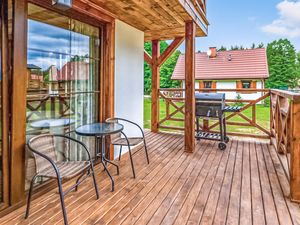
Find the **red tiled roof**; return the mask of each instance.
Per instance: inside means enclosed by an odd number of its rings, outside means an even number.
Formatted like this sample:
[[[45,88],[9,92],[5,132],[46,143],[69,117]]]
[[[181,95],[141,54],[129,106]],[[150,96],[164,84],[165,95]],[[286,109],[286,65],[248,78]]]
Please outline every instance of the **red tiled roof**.
[[[60,69],[62,70],[57,69],[56,66],[52,66],[49,68],[50,72],[50,81],[63,81],[88,80],[89,78],[89,63],[84,62],[80,61],[71,61],[73,62],[68,62]]]
[[[196,69],[196,80],[223,80],[234,79],[232,80],[241,79],[264,79],[269,77],[269,74],[267,61],[266,50],[263,48],[259,49],[241,50],[235,50],[218,52],[216,58],[209,58],[206,53],[195,53]],[[185,74],[185,55],[180,55],[179,57],[171,79],[184,80]]]

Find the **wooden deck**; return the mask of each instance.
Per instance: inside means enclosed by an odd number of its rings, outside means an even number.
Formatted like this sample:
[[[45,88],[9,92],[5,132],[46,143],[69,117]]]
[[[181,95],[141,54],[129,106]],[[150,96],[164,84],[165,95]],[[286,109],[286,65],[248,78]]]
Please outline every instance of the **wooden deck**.
[[[247,141],[235,139],[229,142],[228,147],[225,151],[218,150],[216,143],[209,141],[201,141],[197,143],[197,150],[192,154],[184,153],[183,148],[183,137],[178,135],[148,133],[147,137],[149,149],[150,165],[146,164],[144,151],[137,147],[134,156],[137,178],[133,180],[128,155],[124,156],[121,161],[121,172],[119,176],[115,175],[116,185],[115,193],[110,191],[110,182],[100,165],[96,167],[98,184],[100,192],[100,199],[96,200],[91,180],[84,182],[77,192],[70,193],[66,198],[66,203],[69,222],[73,224],[154,224],[206,224],[268,224],[277,225],[300,224],[300,210],[298,204],[292,203],[288,200],[289,184],[274,148],[264,141],[255,140]],[[62,217],[57,190],[52,191],[36,199],[32,203],[31,213],[28,220],[24,220],[25,206],[0,219],[0,224],[62,224]],[[110,166],[111,172],[115,169]],[[68,182],[66,186],[72,184]]]

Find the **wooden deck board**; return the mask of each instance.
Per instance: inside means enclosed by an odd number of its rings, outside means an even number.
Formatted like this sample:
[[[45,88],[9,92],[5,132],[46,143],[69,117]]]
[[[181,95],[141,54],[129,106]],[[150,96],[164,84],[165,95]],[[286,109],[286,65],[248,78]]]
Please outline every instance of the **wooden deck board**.
[[[109,168],[114,175],[116,184],[115,191],[111,193],[111,183],[100,165],[96,166],[97,181],[101,197],[97,201],[91,180],[84,182],[77,192],[73,192],[66,196],[66,206],[70,224],[139,224],[206,224],[300,224],[300,210],[299,205],[289,201],[289,184],[279,157],[274,148],[264,141],[254,140],[238,140],[234,138],[229,142],[226,151],[218,151],[216,143],[209,141],[197,141],[196,150],[193,154],[183,152],[183,136],[162,133],[157,134],[147,132],[147,138],[150,160],[150,165],[146,164],[144,149],[140,146],[135,149],[134,159],[137,178],[133,180],[128,155],[124,155],[120,163],[122,173],[117,177],[114,167]],[[32,201],[31,213],[29,219],[24,219],[25,205],[0,219],[0,224],[63,224],[59,200],[56,188],[47,194],[43,195]],[[74,183],[74,179],[64,184],[66,188]]]

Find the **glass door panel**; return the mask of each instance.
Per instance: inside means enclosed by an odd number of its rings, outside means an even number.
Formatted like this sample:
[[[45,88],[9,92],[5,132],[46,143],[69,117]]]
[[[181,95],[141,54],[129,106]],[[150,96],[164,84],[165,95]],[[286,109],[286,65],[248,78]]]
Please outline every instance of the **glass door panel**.
[[[57,133],[68,134],[82,141],[91,149],[92,156],[94,152],[94,139],[77,136],[74,131],[77,126],[98,121],[99,88],[100,46],[100,32],[99,27],[95,27],[90,25],[57,13],[45,9],[29,3],[28,10],[28,35],[27,90],[27,139],[42,133]],[[35,165],[35,158],[27,150],[26,165],[26,190],[29,186],[29,183],[36,170]],[[43,122],[51,120],[60,120],[67,119],[65,123],[60,126],[51,127],[43,126]],[[79,160],[82,156],[77,153],[70,156]]]

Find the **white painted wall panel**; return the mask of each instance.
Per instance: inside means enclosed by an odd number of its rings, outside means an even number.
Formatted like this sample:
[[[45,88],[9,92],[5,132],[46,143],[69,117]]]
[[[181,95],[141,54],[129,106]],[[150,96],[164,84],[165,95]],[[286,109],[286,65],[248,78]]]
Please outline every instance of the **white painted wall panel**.
[[[115,116],[128,119],[137,123],[143,128],[143,113],[144,103],[143,99],[144,83],[144,33],[121,21],[116,20],[115,54]],[[131,126],[126,125],[124,132],[130,136],[136,136],[140,134],[138,130]],[[115,158],[119,151],[117,148],[115,152]]]

